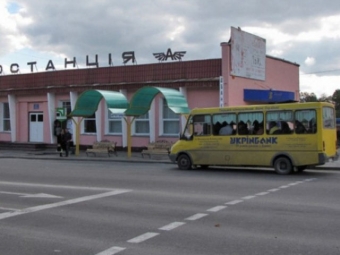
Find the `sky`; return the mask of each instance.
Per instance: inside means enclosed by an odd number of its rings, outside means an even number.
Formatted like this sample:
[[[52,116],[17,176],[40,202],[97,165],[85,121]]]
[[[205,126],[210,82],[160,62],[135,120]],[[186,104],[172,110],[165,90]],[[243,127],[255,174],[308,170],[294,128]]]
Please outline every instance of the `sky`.
[[[245,1],[233,0],[83,0],[12,0],[0,0],[0,63],[2,75],[11,75],[10,66],[16,62],[19,66],[19,73],[31,73],[29,62],[38,62],[34,67],[34,72],[44,72],[51,59],[56,70],[65,70],[64,59],[72,60],[75,56],[78,68],[86,68],[86,56],[89,56],[89,62],[94,62],[97,53],[100,67],[109,66],[107,55],[111,54],[114,67],[123,65],[122,52],[134,51],[137,64],[145,64],[158,63],[153,54],[160,52],[166,53],[169,48],[173,51],[187,51],[182,61],[204,59],[221,58],[221,42],[229,42],[231,27],[239,27],[244,31],[266,39],[266,54],[292,62],[300,65],[300,92],[314,93],[319,97],[324,95],[331,96],[335,90],[340,89],[340,0],[249,0]],[[71,64],[66,69],[74,68]]]

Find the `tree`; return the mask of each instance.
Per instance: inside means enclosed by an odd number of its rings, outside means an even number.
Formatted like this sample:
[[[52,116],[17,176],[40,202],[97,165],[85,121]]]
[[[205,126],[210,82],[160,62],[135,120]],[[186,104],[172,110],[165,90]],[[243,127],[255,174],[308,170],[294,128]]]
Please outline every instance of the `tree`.
[[[333,101],[335,105],[336,115],[337,118],[340,118],[340,91],[339,89],[335,91],[332,96],[332,101]]]
[[[327,96],[327,95],[323,93],[318,100],[320,102],[326,102],[333,103],[333,101],[332,96]]]
[[[317,96],[313,93],[304,92],[300,92],[300,102],[318,102],[318,100]]]
[[[300,102],[326,102],[333,103],[335,107],[336,113],[336,118],[340,118],[340,89],[337,90],[336,89],[332,96],[327,96],[326,94],[322,94],[319,99],[312,91],[312,93],[306,92],[300,92]]]

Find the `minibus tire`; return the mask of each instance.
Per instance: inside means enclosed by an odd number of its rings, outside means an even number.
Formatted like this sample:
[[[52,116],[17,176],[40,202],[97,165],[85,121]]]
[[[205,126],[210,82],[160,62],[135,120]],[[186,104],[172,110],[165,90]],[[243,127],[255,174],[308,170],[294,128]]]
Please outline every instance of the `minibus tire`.
[[[190,170],[192,168],[192,164],[191,160],[189,156],[185,154],[181,154],[178,158],[177,162],[179,169],[184,170]]]
[[[292,173],[293,169],[293,167],[291,161],[286,157],[278,157],[274,162],[274,168],[276,172],[277,173],[283,175],[287,175]]]

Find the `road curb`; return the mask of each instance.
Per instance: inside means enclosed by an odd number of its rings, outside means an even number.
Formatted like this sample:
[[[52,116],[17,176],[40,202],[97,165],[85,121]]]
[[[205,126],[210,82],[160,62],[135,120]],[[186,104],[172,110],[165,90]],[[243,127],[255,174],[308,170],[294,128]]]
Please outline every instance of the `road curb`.
[[[78,156],[62,157],[51,157],[51,155],[55,155],[55,153],[44,153],[36,155],[37,154],[27,155],[0,155],[0,158],[13,158],[33,160],[37,159],[44,160],[49,160],[76,161],[80,161],[87,162],[85,161],[100,162],[116,162],[137,163],[168,164],[175,164],[169,160],[161,159],[147,159],[135,157],[130,158],[112,157],[107,158],[99,157],[88,157]],[[339,171],[340,167],[332,166],[314,166],[316,167],[306,168],[309,170],[326,170]]]

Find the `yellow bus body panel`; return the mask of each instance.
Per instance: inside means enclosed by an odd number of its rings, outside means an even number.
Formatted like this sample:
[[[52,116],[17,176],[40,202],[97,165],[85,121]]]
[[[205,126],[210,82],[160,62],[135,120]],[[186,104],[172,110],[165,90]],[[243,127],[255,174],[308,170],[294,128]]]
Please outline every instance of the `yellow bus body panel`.
[[[275,110],[290,109],[294,110],[299,109],[315,109],[317,113],[318,129],[316,134],[290,134],[272,135],[266,134],[258,136],[254,135],[233,135],[227,136],[217,135],[195,136],[190,140],[181,139],[174,144],[171,149],[170,156],[174,162],[181,153],[185,153],[190,156],[193,165],[258,166],[273,166],[273,161],[277,155],[284,155],[290,158],[294,167],[295,166],[320,165],[325,163],[319,158],[336,158],[337,154],[336,141],[336,128],[322,128],[322,106],[334,107],[327,103],[293,103],[289,104],[249,106],[222,108],[193,109],[191,115],[208,114],[213,114],[225,112],[260,111]]]

